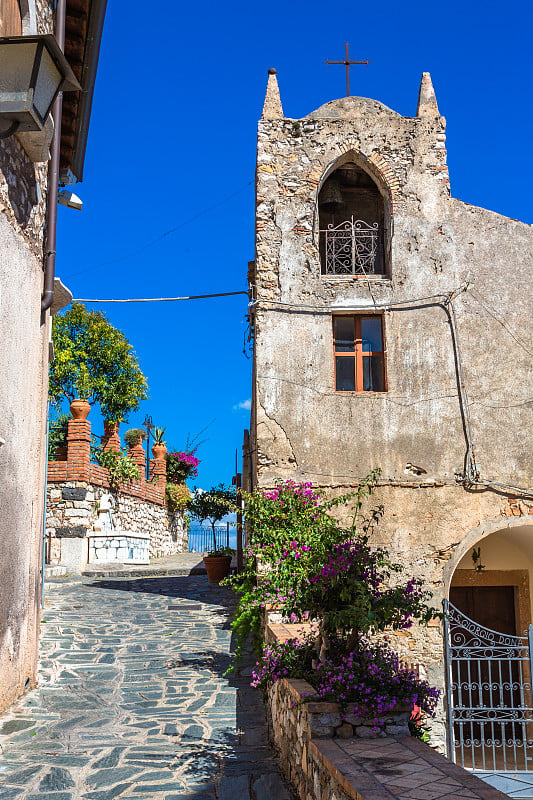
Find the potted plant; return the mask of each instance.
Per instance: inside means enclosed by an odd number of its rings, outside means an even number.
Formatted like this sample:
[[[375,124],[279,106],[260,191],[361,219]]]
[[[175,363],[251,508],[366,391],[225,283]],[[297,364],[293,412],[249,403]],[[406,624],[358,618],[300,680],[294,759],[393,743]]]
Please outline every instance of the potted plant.
[[[220,484],[206,492],[196,488],[188,506],[190,515],[201,522],[209,521],[212,530],[213,542],[213,548],[203,558],[209,582],[218,584],[224,578],[228,576],[231,568],[232,551],[226,548],[217,547],[215,526],[228,512],[235,510],[235,491],[231,488]]]
[[[91,388],[89,374],[86,365],[83,363],[79,365],[78,373],[73,382],[75,392],[75,396],[71,399],[70,406],[70,411],[73,419],[78,420],[86,420],[90,411],[91,406],[87,399],[91,394]]]
[[[162,460],[165,458],[166,450],[166,442],[164,441],[165,429],[161,427],[154,427],[154,443],[152,447],[152,453],[155,460]]]
[[[174,451],[166,453],[167,475],[167,481],[174,484],[183,484],[189,478],[196,478],[198,475],[198,466],[200,462],[196,455],[197,446],[193,449],[186,449],[183,451]]]
[[[140,402],[147,398],[147,384],[131,346],[123,334],[108,322],[101,312],[89,312],[82,303],[73,303],[67,312],[53,316],[52,324],[52,339],[56,356],[50,365],[49,388],[50,400],[59,409],[64,398],[71,404],[71,412],[74,419],[85,420],[93,404],[99,404],[102,415],[106,420],[121,420],[130,412],[137,410]]]
[[[142,429],[137,429],[133,428],[126,431],[124,435],[124,439],[129,449],[133,449],[141,445],[143,441],[146,437],[146,432]]]

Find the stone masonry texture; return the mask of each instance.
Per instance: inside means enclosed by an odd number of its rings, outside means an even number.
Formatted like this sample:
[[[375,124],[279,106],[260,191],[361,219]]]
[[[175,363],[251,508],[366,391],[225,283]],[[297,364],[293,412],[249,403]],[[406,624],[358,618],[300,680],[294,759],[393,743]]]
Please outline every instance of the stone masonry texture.
[[[47,584],[40,658],[39,687],[22,698],[0,723],[0,799],[5,800],[111,800],[116,797],[135,800],[291,800],[272,751],[267,745],[264,712],[259,692],[250,688],[248,677],[222,677],[230,661],[231,637],[228,617],[236,599],[229,590],[209,585],[205,577],[147,577],[136,579],[57,579]],[[252,669],[244,663],[243,674]]]
[[[533,481],[529,432],[531,428],[531,318],[530,264],[533,260],[533,238],[531,226],[451,197],[446,154],[446,122],[437,109],[429,77],[425,74],[417,117],[404,117],[375,100],[355,96],[331,101],[299,121],[266,113],[258,126],[255,262],[249,274],[254,300],[254,379],[249,451],[251,462],[243,466],[246,487],[268,488],[287,478],[310,482],[335,496],[349,491],[372,470],[381,468],[377,489],[364,510],[383,504],[385,515],[372,534],[374,544],[383,546],[432,592],[434,605],[439,609],[459,561],[475,543],[497,530],[533,530],[532,497],[479,487],[465,488],[460,482],[466,455],[465,425],[449,311],[440,302],[393,304],[467,288],[454,299],[464,388],[467,393],[476,461],[481,479],[531,490]],[[318,242],[318,192],[332,170],[351,162],[370,176],[379,190],[392,235],[389,269],[387,275],[351,276],[322,275]],[[383,304],[387,392],[335,392],[331,314],[358,308],[361,313],[373,313]],[[443,635],[438,619],[431,626],[395,634],[394,643],[408,663],[419,664],[422,676],[444,690]],[[444,710],[442,706],[433,728],[433,742],[444,744]],[[269,75],[269,95],[275,99],[275,75]]]
[[[49,484],[47,494],[47,530],[50,563],[55,564],[61,563],[61,539],[78,535],[83,536],[91,534],[98,519],[98,501],[107,488],[79,481],[70,481],[63,484]],[[181,512],[169,512],[164,505],[148,502],[120,491],[117,496],[117,505],[113,513],[113,517],[117,531],[137,532],[150,535],[150,557],[156,557],[174,554],[187,550],[187,538],[188,530]],[[74,495],[81,497],[84,492],[83,499],[75,499]]]
[[[41,315],[40,304],[43,285],[43,251],[47,187],[47,163],[31,163],[17,136],[0,140],[0,292],[2,303],[0,319],[0,435],[5,442],[0,450],[0,537],[3,545],[0,573],[0,709],[5,708],[35,680],[37,660],[39,588],[44,503],[42,483],[45,467],[46,419],[50,314]],[[38,0],[27,5],[34,6],[30,29],[27,18],[23,20],[25,34],[52,32],[54,3],[50,0]]]

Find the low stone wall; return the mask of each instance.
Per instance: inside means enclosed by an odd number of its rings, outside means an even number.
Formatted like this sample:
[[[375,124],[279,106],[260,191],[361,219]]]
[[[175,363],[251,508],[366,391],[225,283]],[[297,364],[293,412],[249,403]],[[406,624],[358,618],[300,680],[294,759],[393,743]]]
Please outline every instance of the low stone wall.
[[[113,562],[118,563],[149,564],[150,535],[138,533],[134,534],[127,531],[121,531],[116,534],[103,534],[99,532],[88,536],[89,563],[103,564]]]
[[[404,707],[381,718],[367,720],[353,714],[353,709],[340,710],[336,703],[310,701],[302,703],[302,698],[315,695],[313,687],[304,680],[281,679],[269,688],[266,698],[269,738],[277,748],[283,772],[301,800],[404,800],[408,798],[435,798],[442,800],[457,800],[466,796],[472,800],[506,800],[507,796],[453,763],[424,743],[409,735],[408,720],[410,712]],[[276,640],[276,630],[284,625],[267,625],[267,641]]]
[[[321,760],[317,760],[315,752],[308,747],[313,739],[330,739],[337,737],[344,740],[353,738],[366,739],[395,736],[410,736],[408,721],[411,712],[403,707],[382,717],[368,719],[355,715],[350,707],[343,712],[336,703],[307,701],[302,703],[302,698],[313,696],[316,690],[304,680],[290,679],[281,679],[269,688],[267,698],[267,713],[270,737],[278,749],[284,772],[303,800],[310,800],[314,797],[324,800],[339,796],[339,788],[330,775],[322,775]],[[331,793],[324,788],[328,782],[332,783]],[[320,793],[314,790],[320,786]]]
[[[90,538],[94,535],[102,536],[103,532],[94,529],[98,519],[98,502],[108,488],[83,481],[72,480],[61,483],[49,483],[47,490],[47,519],[46,526],[48,563],[64,565],[73,571],[81,571],[91,559],[89,550]],[[188,530],[182,513],[169,511],[162,504],[150,502],[128,494],[120,493],[116,497],[117,503],[112,513],[116,533],[133,537],[138,533],[139,543],[144,537],[149,536],[149,557],[157,557],[187,551],[188,542]],[[125,557],[125,561],[133,560]]]
[[[128,455],[139,469],[139,478],[123,485],[118,493],[114,492],[115,506],[111,509],[112,527],[98,519],[98,511],[102,497],[110,492],[109,471],[91,460],[91,424],[88,420],[71,419],[68,424],[67,446],[62,455],[65,460],[49,461],[48,468],[46,541],[47,547],[46,555],[48,564],[65,566],[73,572],[81,572],[88,563],[122,562],[147,563],[148,559],[182,552],[188,550],[188,530],[183,512],[169,512],[165,504],[166,464],[164,453],[160,452],[150,460],[148,481],[146,477],[146,456],[141,442],[129,449]],[[102,445],[104,450],[120,452],[121,446],[118,423],[106,424]]]

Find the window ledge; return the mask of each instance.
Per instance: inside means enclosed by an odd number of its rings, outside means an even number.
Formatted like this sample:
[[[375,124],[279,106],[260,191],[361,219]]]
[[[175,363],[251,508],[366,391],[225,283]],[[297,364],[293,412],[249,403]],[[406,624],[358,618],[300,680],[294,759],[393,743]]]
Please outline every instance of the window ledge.
[[[321,280],[331,280],[334,282],[345,282],[352,281],[357,282],[362,281],[366,281],[391,283],[392,279],[391,276],[383,274],[355,275],[341,275],[325,274],[321,273]]]

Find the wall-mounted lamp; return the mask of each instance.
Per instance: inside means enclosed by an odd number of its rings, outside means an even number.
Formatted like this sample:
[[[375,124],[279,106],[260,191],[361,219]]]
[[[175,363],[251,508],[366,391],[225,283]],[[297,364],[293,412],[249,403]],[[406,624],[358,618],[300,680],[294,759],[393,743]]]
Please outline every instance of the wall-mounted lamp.
[[[473,548],[472,555],[472,559],[474,566],[474,570],[478,572],[482,572],[486,567],[481,562],[481,551],[480,547],[476,548]]]
[[[83,201],[77,195],[70,191],[66,190],[62,190],[58,195],[58,203],[69,208],[77,210],[82,210],[83,206]]]
[[[17,132],[34,131],[41,131],[57,95],[60,91],[82,90],[54,36],[50,34],[32,36],[0,37],[0,138],[6,138]]]

